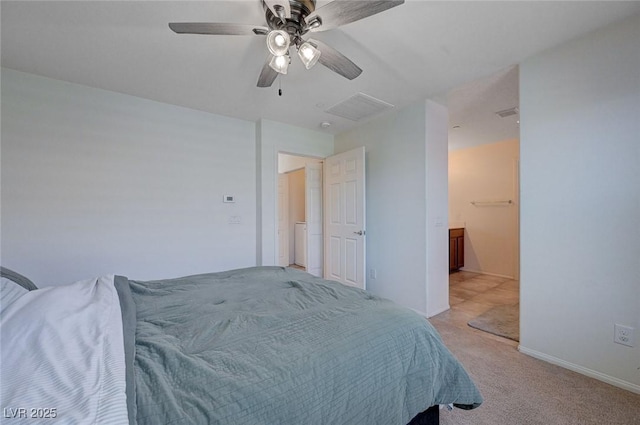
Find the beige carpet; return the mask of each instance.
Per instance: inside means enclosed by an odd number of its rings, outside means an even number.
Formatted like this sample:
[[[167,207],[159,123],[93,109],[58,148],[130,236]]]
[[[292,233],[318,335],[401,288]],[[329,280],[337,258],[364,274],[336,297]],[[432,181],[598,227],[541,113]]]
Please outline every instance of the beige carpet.
[[[468,325],[477,329],[516,341],[519,341],[519,303],[515,304],[501,305],[494,307],[472,320],[468,322]]]
[[[514,342],[476,331],[468,326],[459,327],[447,321],[446,316],[440,315],[430,319],[451,351],[463,364],[480,389],[485,401],[479,408],[469,411],[455,409],[450,412],[441,409],[441,425],[547,425],[551,424],[566,425],[625,425],[640,424],[640,395],[629,392],[593,379],[527,356],[518,352]]]

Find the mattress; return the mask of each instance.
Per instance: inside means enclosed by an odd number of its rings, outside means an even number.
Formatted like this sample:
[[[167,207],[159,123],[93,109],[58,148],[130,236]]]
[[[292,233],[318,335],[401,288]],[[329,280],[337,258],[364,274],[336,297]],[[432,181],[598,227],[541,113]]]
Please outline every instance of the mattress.
[[[406,424],[416,415],[434,404],[453,404],[466,408],[477,407],[483,399],[461,364],[452,356],[428,321],[414,312],[362,290],[315,277],[302,271],[279,267],[258,267],[158,281],[129,281],[137,312],[135,359],[137,421],[138,425],[183,423],[185,417],[193,424],[381,424]]]

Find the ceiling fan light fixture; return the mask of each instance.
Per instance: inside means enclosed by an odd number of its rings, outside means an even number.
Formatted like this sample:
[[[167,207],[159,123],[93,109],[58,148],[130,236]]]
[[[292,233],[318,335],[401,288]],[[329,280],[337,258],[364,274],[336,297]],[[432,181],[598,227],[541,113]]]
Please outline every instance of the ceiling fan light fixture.
[[[307,42],[301,38],[308,32],[325,31],[366,18],[402,4],[406,0],[373,0],[369,1],[339,0],[321,0],[322,6],[316,7],[317,0],[259,0],[263,9],[266,26],[217,22],[171,22],[168,27],[174,32],[180,34],[265,36],[267,46],[270,53],[262,66],[257,83],[257,87],[270,87],[277,77],[277,73],[286,74],[290,63],[290,51],[293,43],[301,60],[308,70],[318,62],[348,80],[353,80],[363,72],[356,64],[337,50],[318,40],[309,38]]]
[[[281,74],[287,74],[289,63],[290,63],[290,59],[288,55],[281,55],[279,56],[273,56],[270,61],[269,65],[272,69]]]
[[[309,69],[315,65],[320,57],[321,53],[315,46],[307,41],[300,45],[298,50],[298,54],[306,69]]]
[[[267,36],[266,44],[269,50],[274,56],[282,56],[288,53],[290,45],[290,38],[289,34],[285,31],[281,30],[271,30]]]

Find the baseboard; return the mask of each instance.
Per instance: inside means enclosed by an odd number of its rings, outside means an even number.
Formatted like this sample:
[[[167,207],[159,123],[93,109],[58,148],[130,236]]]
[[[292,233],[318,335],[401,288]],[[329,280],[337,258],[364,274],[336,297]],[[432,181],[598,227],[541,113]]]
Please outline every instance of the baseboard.
[[[429,316],[427,313],[414,308],[408,307],[409,309],[426,318],[430,318],[435,316],[450,309],[450,307],[448,303],[446,306],[442,308],[437,310],[431,314]]]
[[[428,318],[428,317],[426,313],[410,307],[406,307],[420,315],[421,316],[426,317],[424,318]]]
[[[564,368],[601,381],[637,394],[640,394],[640,386],[590,369],[580,366],[541,352],[524,347],[520,344],[517,349],[522,353],[538,359]]]
[[[475,270],[463,267],[459,270],[468,272],[481,274],[491,276],[510,279],[514,280],[518,280],[516,277],[512,276],[505,275],[493,273],[485,272],[487,271]]]
[[[437,309],[432,312],[429,312],[432,314],[425,314],[424,313],[425,317],[429,318],[433,317],[450,309],[450,306],[447,302],[446,306],[444,306],[439,309]]]

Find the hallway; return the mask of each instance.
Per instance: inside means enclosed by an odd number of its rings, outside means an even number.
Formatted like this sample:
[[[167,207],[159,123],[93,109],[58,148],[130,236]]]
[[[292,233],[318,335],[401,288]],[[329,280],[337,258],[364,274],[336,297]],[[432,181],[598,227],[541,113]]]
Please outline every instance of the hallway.
[[[483,335],[517,348],[517,342],[469,327],[467,323],[488,310],[499,305],[514,304],[519,301],[519,281],[507,278],[462,271],[449,274],[449,289],[450,309],[429,320],[443,320],[455,326],[481,333]]]

